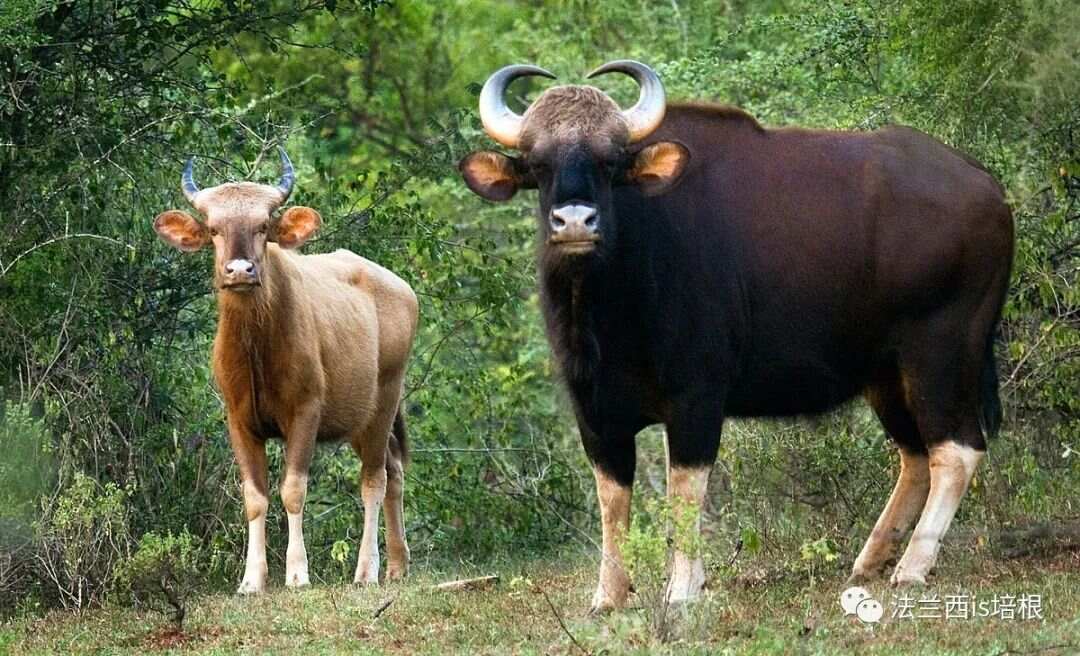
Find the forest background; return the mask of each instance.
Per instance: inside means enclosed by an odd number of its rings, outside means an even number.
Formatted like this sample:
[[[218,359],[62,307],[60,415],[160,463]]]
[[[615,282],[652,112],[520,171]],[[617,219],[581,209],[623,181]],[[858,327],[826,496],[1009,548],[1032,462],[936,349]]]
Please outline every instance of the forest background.
[[[186,209],[178,184],[183,161],[197,154],[196,177],[204,187],[233,179],[276,180],[275,146],[285,145],[299,173],[292,202],[318,208],[325,227],[306,253],[348,248],[386,266],[409,282],[421,298],[421,327],[406,387],[414,457],[406,480],[406,516],[415,567],[493,567],[506,560],[559,558],[568,544],[590,554],[598,523],[591,478],[541,330],[536,298],[531,194],[494,206],[469,193],[456,173],[456,161],[473,149],[492,146],[475,117],[478,88],[493,70],[510,63],[537,63],[571,83],[605,60],[630,57],[654,66],[670,96],[740,105],[766,124],[868,130],[893,122],[917,127],[983,161],[1005,185],[1017,224],[1017,248],[1010,294],[997,343],[1007,422],[957,519],[990,541],[1010,527],[1075,525],[1080,509],[1080,12],[1069,0],[885,0],[457,1],[6,0],[0,15],[0,617],[126,601],[120,582],[142,546],[183,544],[198,567],[201,590],[228,590],[238,580],[245,537],[237,475],[225,434],[222,403],[207,366],[216,317],[208,254],[182,255],[156,240],[151,219],[166,208]],[[814,420],[728,423],[705,522],[714,559],[838,572],[848,566],[890,490],[897,460],[881,429],[862,403]],[[315,583],[348,581],[359,535],[358,462],[348,448],[321,448],[312,473],[305,527]],[[642,436],[639,504],[663,493],[663,454],[657,431]],[[283,568],[284,517],[272,491],[269,552],[271,572]],[[511,87],[519,111],[548,84],[532,78]],[[597,83],[626,105],[634,100],[634,83],[614,77]],[[280,469],[281,449],[271,448],[272,480]]]

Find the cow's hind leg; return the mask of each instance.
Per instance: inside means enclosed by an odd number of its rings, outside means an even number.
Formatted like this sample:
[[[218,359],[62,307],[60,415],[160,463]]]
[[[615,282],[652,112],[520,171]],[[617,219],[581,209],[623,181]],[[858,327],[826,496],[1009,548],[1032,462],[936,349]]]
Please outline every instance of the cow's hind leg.
[[[930,475],[926,450],[913,418],[907,410],[899,383],[891,380],[874,386],[867,393],[867,398],[888,434],[899,446],[901,469],[894,488],[881,514],[854,564],[849,583],[862,583],[879,577],[893,557],[905,534],[914,524],[925,504],[930,487]]]
[[[368,426],[350,441],[361,460],[361,496],[364,509],[363,530],[354,579],[354,583],[375,584],[379,583],[379,568],[380,564],[378,542],[379,515],[387,494],[387,471],[388,445],[392,423],[397,410],[401,387],[399,380],[383,387],[377,399],[377,409]]]
[[[403,502],[404,472],[404,456],[399,439],[404,439],[404,419],[399,413],[395,420],[394,431],[390,438],[386,463],[387,480],[385,506],[385,517],[388,563],[386,576],[388,580],[397,580],[405,577],[408,571],[410,554],[405,534]]]

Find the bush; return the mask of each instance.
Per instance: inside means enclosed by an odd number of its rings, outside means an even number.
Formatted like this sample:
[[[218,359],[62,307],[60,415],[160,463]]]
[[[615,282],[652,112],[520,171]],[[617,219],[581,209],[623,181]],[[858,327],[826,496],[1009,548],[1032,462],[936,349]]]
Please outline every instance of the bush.
[[[128,555],[130,541],[127,499],[129,492],[113,483],[101,484],[80,471],[45,510],[38,526],[37,557],[42,567],[42,576],[56,594],[60,604],[67,608],[81,609],[100,602],[111,581],[115,565]]]
[[[201,559],[200,551],[193,536],[185,530],[176,536],[169,532],[163,536],[152,532],[143,535],[134,554],[117,565],[113,584],[118,594],[129,596],[136,607],[143,607],[167,615],[177,628],[181,629],[192,593],[199,588],[202,581],[199,564]]]

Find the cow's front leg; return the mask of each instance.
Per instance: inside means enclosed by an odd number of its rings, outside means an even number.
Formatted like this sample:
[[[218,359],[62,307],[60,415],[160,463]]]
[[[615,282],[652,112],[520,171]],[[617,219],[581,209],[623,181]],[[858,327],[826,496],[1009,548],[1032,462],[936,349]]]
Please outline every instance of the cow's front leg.
[[[673,568],[666,595],[667,602],[673,604],[694,600],[699,597],[706,581],[705,570],[701,552],[700,522],[711,470],[717,454],[723,419],[718,410],[721,405],[711,397],[696,403],[679,403],[672,420],[667,427],[668,481],[668,498],[672,507],[674,523],[674,540]]]
[[[266,547],[266,517],[268,506],[267,481],[267,463],[265,451],[265,443],[240,424],[230,421],[229,430],[231,444],[240,472],[246,519],[248,524],[248,541],[244,575],[237,590],[237,594],[254,594],[265,591],[267,574]]]
[[[587,454],[592,462],[602,523],[602,550],[598,584],[591,605],[591,612],[595,614],[625,607],[629,595],[631,584],[623,562],[621,548],[630,520],[630,506],[636,459],[636,449],[633,432],[621,433],[618,438],[601,437],[592,432],[584,423],[579,421],[583,443]]]
[[[310,585],[308,562],[303,533],[303,514],[310,466],[315,446],[320,414],[317,406],[311,405],[298,411],[290,425],[286,427],[285,464],[280,493],[288,521],[288,543],[286,555],[286,586],[295,588]]]

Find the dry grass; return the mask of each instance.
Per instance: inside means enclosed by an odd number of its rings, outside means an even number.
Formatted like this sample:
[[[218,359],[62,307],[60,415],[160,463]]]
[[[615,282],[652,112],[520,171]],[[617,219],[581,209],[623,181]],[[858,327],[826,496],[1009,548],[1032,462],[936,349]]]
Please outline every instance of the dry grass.
[[[296,593],[279,587],[258,599],[215,594],[195,602],[183,633],[172,631],[161,617],[112,607],[76,615],[55,612],[43,618],[25,618],[0,626],[0,650],[16,654],[57,653],[141,654],[146,652],[211,654],[248,653],[558,654],[687,653],[776,654],[1039,654],[1050,656],[1080,653],[1080,551],[1071,549],[1003,561],[974,546],[952,545],[944,555],[942,571],[925,592],[977,594],[980,599],[1007,594],[1041,594],[1044,620],[1026,621],[995,618],[964,620],[890,619],[894,592],[882,584],[869,586],[871,593],[886,603],[886,618],[874,628],[844,617],[836,599],[844,586],[844,570],[839,564],[811,579],[797,568],[772,565],[760,559],[737,563],[735,568],[714,573],[705,600],[677,612],[672,641],[660,644],[649,634],[648,609],[632,609],[597,619],[586,614],[593,582],[594,562],[579,551],[543,561],[497,567],[502,583],[486,591],[434,592],[432,584],[477,571],[419,570],[408,583],[372,589],[325,585]]]

